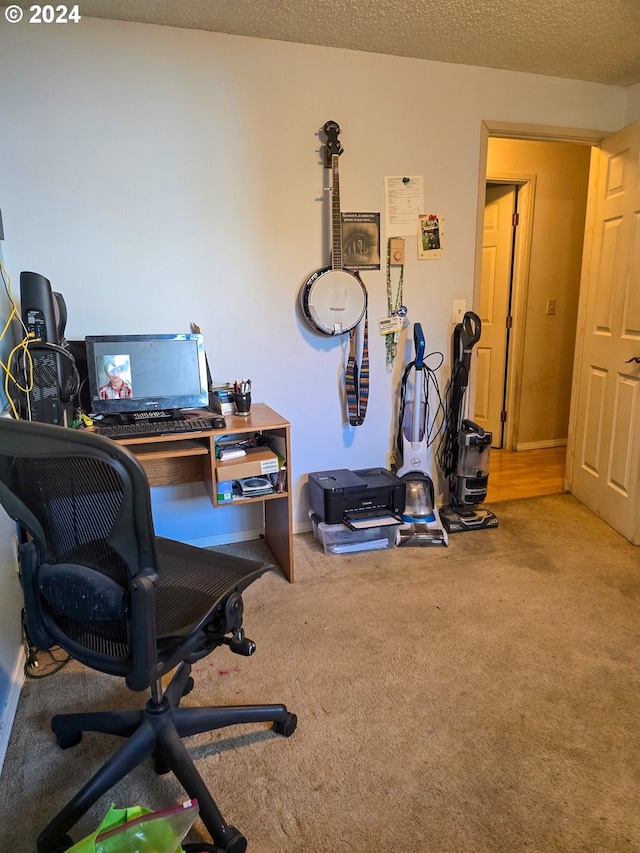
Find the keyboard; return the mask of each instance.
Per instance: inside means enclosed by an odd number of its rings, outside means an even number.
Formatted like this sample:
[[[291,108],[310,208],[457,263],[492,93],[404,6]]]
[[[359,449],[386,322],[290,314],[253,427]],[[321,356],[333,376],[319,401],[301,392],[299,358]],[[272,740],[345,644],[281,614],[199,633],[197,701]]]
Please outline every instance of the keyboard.
[[[145,420],[128,424],[104,425],[97,425],[95,430],[98,434],[112,439],[136,437],[153,437],[161,435],[172,435],[190,432],[206,431],[213,429],[213,421],[208,418],[192,418],[181,420]]]

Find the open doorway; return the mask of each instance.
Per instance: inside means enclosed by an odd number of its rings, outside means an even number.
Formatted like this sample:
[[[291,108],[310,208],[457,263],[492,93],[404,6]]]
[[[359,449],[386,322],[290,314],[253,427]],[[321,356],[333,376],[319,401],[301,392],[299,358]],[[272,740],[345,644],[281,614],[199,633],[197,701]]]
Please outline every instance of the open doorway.
[[[525,461],[521,452],[526,451],[530,467],[538,473],[529,488],[533,495],[562,490],[569,423],[572,378],[591,152],[590,146],[555,140],[547,141],[490,137],[487,141],[481,271],[475,300],[484,328],[478,349],[474,420],[493,432],[492,473],[509,480],[511,467],[521,468]],[[504,457],[518,451],[518,461]],[[514,489],[514,496],[527,497]]]

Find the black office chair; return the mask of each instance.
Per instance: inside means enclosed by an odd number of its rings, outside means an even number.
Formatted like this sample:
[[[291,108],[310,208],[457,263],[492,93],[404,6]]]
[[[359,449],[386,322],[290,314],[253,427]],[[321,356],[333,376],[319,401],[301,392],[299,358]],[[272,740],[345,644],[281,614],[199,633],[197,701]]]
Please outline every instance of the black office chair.
[[[37,837],[38,853],[66,850],[73,843],[67,834],[80,817],[105,793],[150,755],[158,773],[172,770],[190,798],[198,800],[201,819],[217,847],[228,853],[244,853],[248,842],[236,828],[226,823],[182,742],[183,737],[236,724],[272,722],[275,732],[289,737],[296,728],[296,717],[283,704],[179,708],[180,699],[192,689],[191,664],[224,643],[243,656],[252,654],[256,647],[243,633],[241,592],[273,565],[217,553],[155,536],[146,474],[133,455],[110,439],[53,425],[0,419],[0,503],[27,534],[19,555],[27,628],[32,644],[43,650],[56,645],[90,668],[124,678],[131,691],[151,690],[144,710],[54,715],[51,726],[62,749],[77,744],[84,730],[118,735],[128,739]],[[175,668],[175,674],[164,691],[160,679]]]

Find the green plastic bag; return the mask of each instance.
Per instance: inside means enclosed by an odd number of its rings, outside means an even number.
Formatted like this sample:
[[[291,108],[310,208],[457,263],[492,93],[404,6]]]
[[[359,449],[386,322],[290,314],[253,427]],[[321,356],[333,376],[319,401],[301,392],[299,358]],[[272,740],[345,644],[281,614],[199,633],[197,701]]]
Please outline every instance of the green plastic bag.
[[[178,806],[157,812],[138,806],[118,809],[112,804],[107,814],[95,832],[86,837],[69,849],[66,853],[180,853],[183,849],[180,844],[198,815],[198,801],[190,800]]]

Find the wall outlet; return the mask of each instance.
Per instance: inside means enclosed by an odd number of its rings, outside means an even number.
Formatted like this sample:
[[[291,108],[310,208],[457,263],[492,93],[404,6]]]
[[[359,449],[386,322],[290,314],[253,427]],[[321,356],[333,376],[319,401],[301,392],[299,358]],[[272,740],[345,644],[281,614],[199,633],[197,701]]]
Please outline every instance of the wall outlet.
[[[465,299],[454,299],[452,305],[452,320],[454,324],[461,323],[465,314],[467,309],[466,307],[467,303]]]

